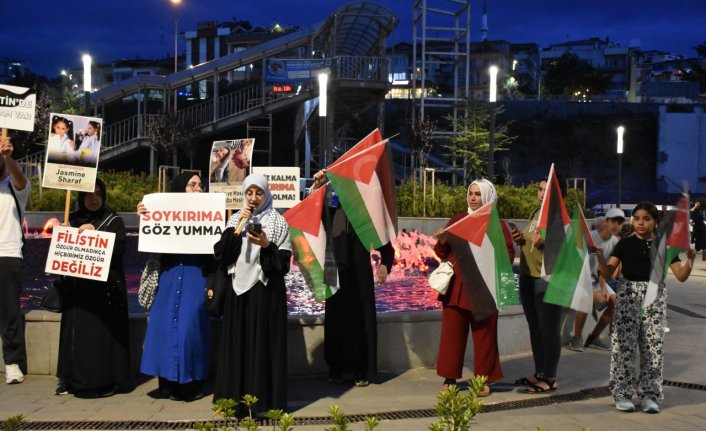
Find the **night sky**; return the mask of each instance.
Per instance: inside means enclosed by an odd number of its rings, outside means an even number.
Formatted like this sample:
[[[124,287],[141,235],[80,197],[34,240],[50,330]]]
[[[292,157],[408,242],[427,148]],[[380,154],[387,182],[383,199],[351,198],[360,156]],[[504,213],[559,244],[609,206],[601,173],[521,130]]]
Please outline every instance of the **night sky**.
[[[324,0],[268,0],[264,1],[210,0],[185,0],[176,8],[167,0],[121,0],[117,1],[55,0],[0,0],[0,15],[2,22],[0,33],[0,58],[25,59],[38,74],[57,76],[62,68],[80,68],[82,54],[88,52],[98,64],[121,58],[162,58],[173,53],[175,9],[179,19],[179,31],[195,30],[197,21],[213,21],[248,20],[254,25],[269,26],[276,22],[286,26],[307,26],[323,21],[330,13],[347,2]],[[593,37],[608,38],[627,47],[637,41],[643,50],[655,49],[695,57],[694,47],[706,40],[706,0],[665,0],[570,0],[488,0],[489,39],[504,39],[515,43],[534,42],[543,47],[550,44]],[[376,2],[389,8],[402,21],[390,39],[395,42],[412,40],[412,0],[381,0]],[[479,40],[483,1],[472,1],[472,40]],[[429,0],[429,5],[450,4],[439,0]],[[185,49],[180,41],[180,54]]]

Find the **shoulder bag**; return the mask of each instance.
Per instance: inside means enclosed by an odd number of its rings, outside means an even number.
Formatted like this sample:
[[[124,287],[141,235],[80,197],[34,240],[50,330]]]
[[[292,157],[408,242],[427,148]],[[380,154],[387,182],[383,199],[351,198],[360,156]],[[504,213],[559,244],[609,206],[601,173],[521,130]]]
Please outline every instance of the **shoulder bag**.
[[[141,275],[138,293],[138,302],[146,310],[150,310],[158,288],[160,268],[160,254],[151,254],[147,261]]]
[[[40,306],[45,310],[57,313],[61,313],[63,310],[63,300],[62,295],[60,290],[61,286],[61,281],[57,280],[52,282],[48,287],[47,285],[47,290],[41,302]]]
[[[439,266],[433,271],[429,275],[428,281],[431,288],[443,295],[447,292],[451,279],[454,274],[453,269],[453,264],[447,260],[441,262]]]

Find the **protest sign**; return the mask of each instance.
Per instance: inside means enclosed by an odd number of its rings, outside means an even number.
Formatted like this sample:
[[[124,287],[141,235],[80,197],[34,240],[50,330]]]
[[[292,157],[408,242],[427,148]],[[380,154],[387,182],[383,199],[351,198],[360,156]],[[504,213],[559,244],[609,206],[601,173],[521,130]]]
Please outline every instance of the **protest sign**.
[[[0,84],[0,128],[27,131],[34,131],[34,126],[36,103],[36,91],[32,89]]]
[[[115,233],[95,230],[84,230],[81,234],[77,228],[65,226],[54,226],[53,233],[45,268],[45,272],[59,275],[103,281],[107,281],[115,240]]]
[[[225,226],[225,195],[221,193],[158,193],[144,196],[143,203],[148,211],[140,216],[138,251],[158,253],[186,254],[213,254],[213,246],[220,238]]]
[[[42,187],[89,192],[94,192],[95,181],[101,145],[102,131],[102,119],[95,117],[89,117],[51,113],[50,118],[50,128],[46,153],[45,166],[45,173],[43,178]]]
[[[273,208],[291,208],[297,204],[300,200],[300,187],[299,185],[300,167],[255,167],[252,171],[262,174],[267,178],[273,198]]]
[[[209,163],[209,191],[213,193],[226,193],[226,209],[238,209],[243,208],[242,182],[249,173],[252,162],[252,156],[255,139],[247,138],[234,140],[217,141],[213,142]]]

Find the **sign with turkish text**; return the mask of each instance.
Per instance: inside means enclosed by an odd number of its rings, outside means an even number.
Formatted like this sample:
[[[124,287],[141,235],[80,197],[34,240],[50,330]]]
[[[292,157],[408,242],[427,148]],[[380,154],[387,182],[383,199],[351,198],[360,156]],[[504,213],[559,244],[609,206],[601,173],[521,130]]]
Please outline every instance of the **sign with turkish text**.
[[[78,228],[66,226],[54,226],[45,268],[45,272],[60,275],[102,281],[107,281],[115,240],[115,233],[96,230],[84,230],[80,234]]]
[[[138,251],[145,252],[179,254],[213,254],[213,246],[220,238],[225,226],[225,193],[156,193],[144,196],[143,203],[147,211],[140,216],[138,247]]]
[[[33,89],[0,84],[0,128],[13,129],[11,130],[34,131],[34,125],[36,106],[36,91]]]
[[[267,178],[273,198],[273,208],[291,208],[297,204],[300,200],[300,188],[299,184],[300,172],[300,167],[254,167],[253,172],[262,174]]]

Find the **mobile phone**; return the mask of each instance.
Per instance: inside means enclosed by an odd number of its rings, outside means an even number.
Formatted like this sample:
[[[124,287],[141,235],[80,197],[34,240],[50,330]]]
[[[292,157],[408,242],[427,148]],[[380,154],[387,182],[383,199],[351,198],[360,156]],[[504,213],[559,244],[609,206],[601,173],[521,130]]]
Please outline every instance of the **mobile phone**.
[[[258,234],[258,235],[262,233],[262,227],[261,223],[252,223],[250,229],[252,232]]]
[[[519,230],[514,222],[507,220],[506,222],[511,230]]]

